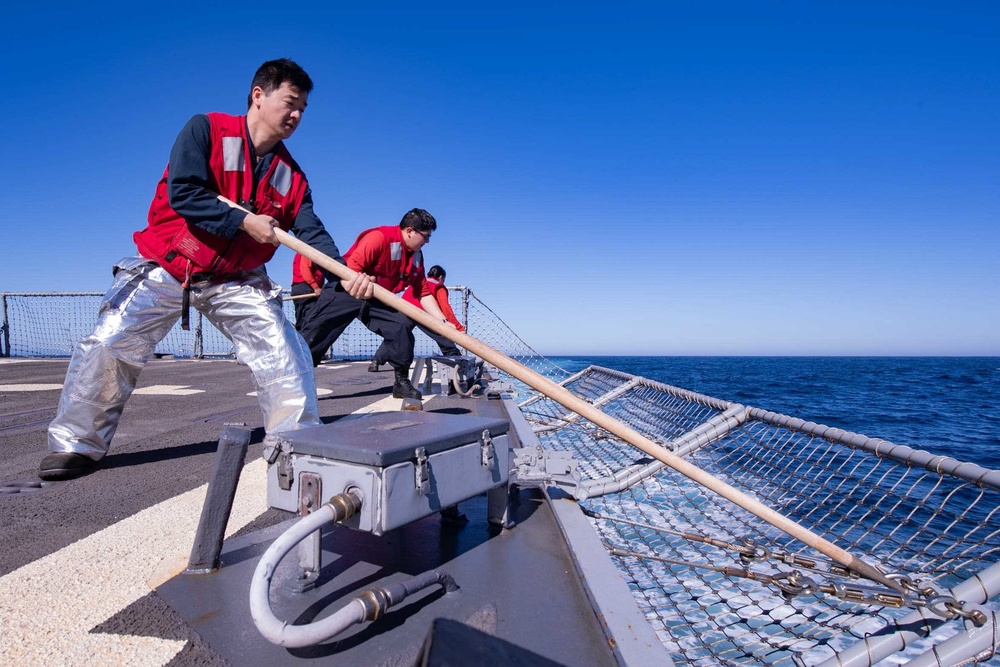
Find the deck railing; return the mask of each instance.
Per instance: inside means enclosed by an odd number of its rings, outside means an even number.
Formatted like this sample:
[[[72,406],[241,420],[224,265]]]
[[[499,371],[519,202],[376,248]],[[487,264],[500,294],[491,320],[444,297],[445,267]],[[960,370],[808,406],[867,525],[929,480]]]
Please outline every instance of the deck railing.
[[[10,293],[0,293],[0,309],[2,313],[2,335],[0,339],[0,357],[69,357],[77,341],[91,333],[95,326],[103,294],[99,292]],[[230,341],[200,313],[193,311],[189,331],[184,331],[178,321],[156,348],[155,355],[187,358],[234,357],[233,347]],[[370,358],[381,342],[380,338],[355,320],[331,349],[331,356],[340,359],[360,360]],[[460,319],[465,316],[465,326],[469,326],[469,299],[472,291],[465,287],[448,288],[453,308]],[[417,342],[416,355],[421,356],[438,354],[437,345],[418,329],[414,331]],[[294,303],[286,300],[282,305],[286,314],[294,323]]]

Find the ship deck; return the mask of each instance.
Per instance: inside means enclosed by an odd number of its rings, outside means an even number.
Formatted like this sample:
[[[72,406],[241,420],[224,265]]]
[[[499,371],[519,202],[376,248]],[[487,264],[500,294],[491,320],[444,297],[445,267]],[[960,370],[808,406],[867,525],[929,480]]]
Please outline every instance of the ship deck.
[[[447,521],[436,514],[379,537],[336,527],[324,532],[324,570],[317,590],[289,595],[280,590],[275,612],[294,622],[304,622],[335,610],[367,586],[391,583],[434,568],[453,576],[460,588],[453,594],[432,586],[374,622],[362,624],[323,644],[306,649],[287,649],[270,644],[253,628],[248,609],[249,579],[262,552],[296,517],[266,505],[261,416],[248,370],[232,360],[157,359],[148,364],[122,418],[110,452],[95,472],[67,482],[43,483],[36,478],[37,464],[46,451],[46,428],[56,409],[68,360],[4,359],[0,361],[0,447],[0,627],[5,637],[0,653],[18,664],[71,664],[274,665],[335,660],[340,664],[377,665],[418,664],[430,636],[441,663],[448,655],[514,664],[663,664],[668,658],[573,502],[552,499],[538,489],[515,490],[515,527],[501,532],[487,524],[485,495],[459,504],[467,522]],[[219,572],[201,575],[184,574],[221,432],[227,425],[251,430],[251,444],[240,480]],[[368,373],[367,362],[326,362],[317,369],[320,415],[327,424],[360,412],[400,409],[401,401],[391,398],[391,371]],[[424,410],[508,418],[510,401],[436,393],[425,397]]]

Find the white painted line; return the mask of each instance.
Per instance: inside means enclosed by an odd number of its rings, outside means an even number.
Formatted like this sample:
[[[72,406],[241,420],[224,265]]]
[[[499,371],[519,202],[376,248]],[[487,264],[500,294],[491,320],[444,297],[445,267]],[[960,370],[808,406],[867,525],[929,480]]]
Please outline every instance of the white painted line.
[[[322,369],[336,370],[339,369],[348,368],[351,364],[327,365],[322,364],[316,368],[317,370]]]
[[[0,393],[5,392],[27,392],[48,391],[61,390],[63,385],[61,384],[11,384],[9,385],[0,385]]]
[[[182,396],[200,393],[205,393],[205,390],[192,388],[186,385],[152,385],[145,387],[138,388],[132,393],[142,395]]]
[[[107,664],[159,667],[172,661],[187,641],[91,632],[97,627],[184,569],[203,506],[207,484],[148,508],[0,578],[0,627],[4,631],[0,643],[0,664],[58,664],[62,665]],[[243,468],[227,529],[229,537],[266,511],[266,462],[258,458]],[[364,407],[352,414],[399,410],[402,400],[387,397]]]
[[[351,414],[365,414],[377,412],[400,411],[403,399],[397,399],[390,396],[381,399],[359,409]],[[422,398],[422,404],[425,404],[435,396],[432,394],[426,395]]]
[[[150,592],[150,567],[159,559],[160,580],[165,580],[164,569],[175,575],[184,566],[199,519],[207,488],[206,484],[140,512],[0,578],[0,626],[5,640],[0,643],[0,664],[57,664],[66,665],[103,664],[163,666],[174,658],[187,642],[142,636],[94,633],[90,631]],[[230,536],[266,510],[266,463],[258,458],[243,468],[227,530]]]
[[[333,390],[326,388],[317,388],[317,396],[324,396],[329,395],[334,393]],[[254,397],[258,395],[258,391],[254,391],[247,393],[247,396]]]

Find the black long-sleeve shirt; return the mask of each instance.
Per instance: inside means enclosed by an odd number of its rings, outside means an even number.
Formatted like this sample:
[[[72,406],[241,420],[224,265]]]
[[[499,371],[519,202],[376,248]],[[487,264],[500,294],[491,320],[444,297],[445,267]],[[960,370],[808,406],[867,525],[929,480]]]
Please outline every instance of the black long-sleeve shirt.
[[[196,115],[189,120],[177,137],[170,153],[167,188],[170,207],[188,221],[213,234],[228,238],[236,235],[246,213],[221,202],[217,197],[219,193],[215,192],[209,166],[210,148],[210,121],[206,115]],[[311,189],[307,188],[302,204],[290,230],[297,238],[341,263],[345,263],[334,241],[314,211]],[[274,157],[274,150],[260,157],[254,169],[255,179],[259,181],[266,173]],[[337,280],[336,276],[325,271],[328,280]]]

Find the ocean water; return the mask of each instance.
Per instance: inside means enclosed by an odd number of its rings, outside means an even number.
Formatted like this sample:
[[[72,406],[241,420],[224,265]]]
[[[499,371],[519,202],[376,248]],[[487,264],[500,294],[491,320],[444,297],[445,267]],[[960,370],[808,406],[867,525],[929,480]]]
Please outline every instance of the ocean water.
[[[549,357],[552,362],[573,373],[592,365],[607,367],[719,398],[784,414],[978,464],[986,468],[1000,469],[1000,357],[659,357],[595,356],[591,357]]]

